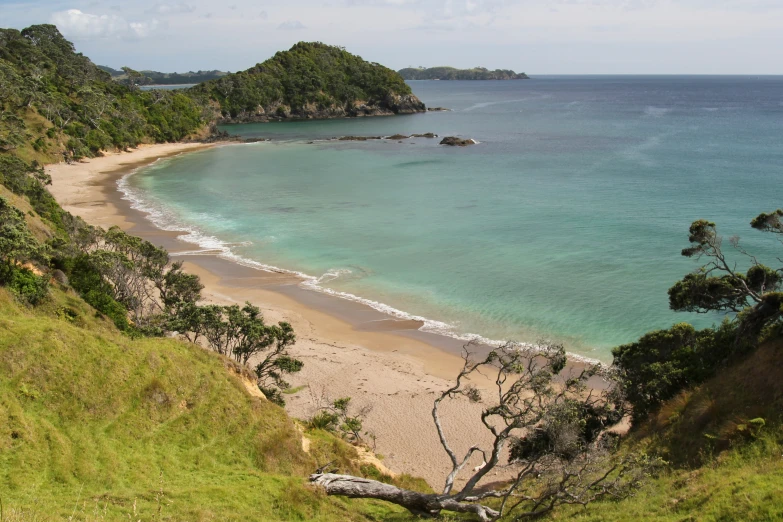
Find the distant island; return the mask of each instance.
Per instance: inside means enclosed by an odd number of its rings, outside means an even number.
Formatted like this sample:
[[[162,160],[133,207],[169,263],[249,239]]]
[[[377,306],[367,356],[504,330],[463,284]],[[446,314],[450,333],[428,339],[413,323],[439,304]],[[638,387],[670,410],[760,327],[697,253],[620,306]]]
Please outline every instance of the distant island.
[[[478,67],[470,69],[457,69],[452,67],[442,66],[441,67],[423,68],[405,68],[398,71],[401,76],[406,80],[509,80],[530,79],[525,73],[517,73],[512,70],[506,70],[500,69],[492,70],[482,67]]]
[[[217,70],[201,71],[191,71],[184,73],[169,73],[147,70],[143,70],[139,71],[144,77],[135,83],[138,85],[173,85],[196,84],[222,77],[230,73]],[[117,70],[107,66],[100,66],[99,64],[98,68],[110,74],[115,81],[124,82],[128,77],[126,71],[122,69]]]

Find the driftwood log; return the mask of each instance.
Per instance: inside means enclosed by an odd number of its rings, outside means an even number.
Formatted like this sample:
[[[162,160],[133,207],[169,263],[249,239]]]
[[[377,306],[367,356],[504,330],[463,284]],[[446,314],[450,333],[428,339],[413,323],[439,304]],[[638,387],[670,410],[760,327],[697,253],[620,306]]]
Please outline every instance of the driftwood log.
[[[489,522],[496,519],[501,513],[485,506],[455,500],[447,495],[425,494],[399,488],[395,486],[377,481],[353,476],[328,473],[314,474],[309,477],[310,482],[323,488],[328,495],[335,495],[353,498],[368,498],[388,501],[406,508],[413,513],[432,515],[436,515],[443,510],[447,511],[476,514],[482,522]]]

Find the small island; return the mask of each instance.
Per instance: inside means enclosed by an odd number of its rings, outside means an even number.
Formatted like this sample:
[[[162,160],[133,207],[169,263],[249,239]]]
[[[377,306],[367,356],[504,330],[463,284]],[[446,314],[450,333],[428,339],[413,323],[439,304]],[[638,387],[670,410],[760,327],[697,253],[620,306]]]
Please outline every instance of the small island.
[[[397,72],[406,80],[510,80],[529,79],[529,76],[524,73],[517,73],[512,70],[506,70],[500,69],[492,70],[482,67],[478,67],[470,69],[460,69],[445,66],[426,68],[421,67],[417,68],[404,68]]]

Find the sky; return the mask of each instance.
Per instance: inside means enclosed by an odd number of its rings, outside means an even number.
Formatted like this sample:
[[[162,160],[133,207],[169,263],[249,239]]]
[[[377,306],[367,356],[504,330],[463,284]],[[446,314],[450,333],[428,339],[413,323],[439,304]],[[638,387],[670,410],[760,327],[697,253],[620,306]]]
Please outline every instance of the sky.
[[[244,70],[299,41],[317,41],[342,46],[353,53],[395,69],[411,66],[440,66],[504,68],[535,75],[552,74],[783,74],[783,0],[221,0],[0,0],[0,26],[21,29],[32,24],[52,23],[96,64],[171,72],[217,69],[231,71]]]

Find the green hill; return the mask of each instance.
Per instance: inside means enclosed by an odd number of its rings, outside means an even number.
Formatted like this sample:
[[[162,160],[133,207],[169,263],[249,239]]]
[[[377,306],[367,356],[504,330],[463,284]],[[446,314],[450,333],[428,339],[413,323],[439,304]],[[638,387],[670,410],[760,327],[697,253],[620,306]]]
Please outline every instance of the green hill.
[[[116,331],[108,319],[102,319],[71,290],[53,289],[50,301],[34,310],[17,303],[6,290],[0,288],[0,494],[6,520],[51,520],[72,517],[76,520],[272,520],[408,520],[402,511],[379,503],[355,502],[326,497],[306,487],[306,475],[322,464],[335,459],[358,471],[349,461],[355,449],[326,434],[312,436],[310,454],[302,451],[300,431],[280,407],[249,394],[237,365],[225,358],[181,341],[150,338],[132,339]]]
[[[452,67],[442,66],[441,67],[423,68],[405,68],[398,71],[401,76],[406,80],[505,80],[530,79],[525,73],[517,73],[512,70],[497,69],[493,71],[482,67],[478,67],[470,69],[457,69]]]
[[[394,71],[376,63],[370,63],[338,47],[317,43],[300,42],[287,51],[279,52],[273,57],[245,71],[232,74],[193,87],[191,91],[201,93],[218,102],[220,108],[219,115],[224,121],[239,122],[285,119],[303,119],[400,114],[423,112],[426,107],[412,92],[401,76]]]

